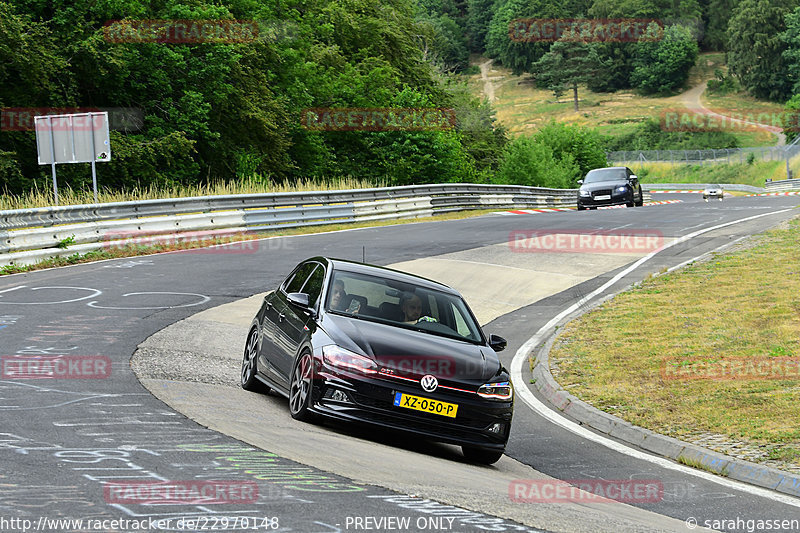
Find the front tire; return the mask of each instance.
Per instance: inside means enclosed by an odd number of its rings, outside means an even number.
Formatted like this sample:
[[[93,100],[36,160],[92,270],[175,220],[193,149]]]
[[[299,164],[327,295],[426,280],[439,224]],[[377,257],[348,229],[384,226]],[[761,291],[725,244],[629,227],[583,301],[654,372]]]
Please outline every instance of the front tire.
[[[503,455],[504,451],[490,450],[468,446],[462,446],[462,451],[465,458],[472,462],[487,465],[495,464]]]
[[[643,206],[644,202],[643,193],[640,187],[639,192],[639,201],[635,203],[636,208],[637,207],[639,207]]]
[[[313,361],[310,353],[305,352],[296,360],[292,371],[290,383],[290,395],[289,400],[291,417],[302,422],[311,420],[313,416],[309,409],[311,401],[313,372],[312,367]]]
[[[253,327],[248,335],[242,363],[241,380],[241,385],[243,389],[253,392],[262,392],[264,388],[261,383],[256,377],[257,371],[258,339],[259,331],[257,327]]]

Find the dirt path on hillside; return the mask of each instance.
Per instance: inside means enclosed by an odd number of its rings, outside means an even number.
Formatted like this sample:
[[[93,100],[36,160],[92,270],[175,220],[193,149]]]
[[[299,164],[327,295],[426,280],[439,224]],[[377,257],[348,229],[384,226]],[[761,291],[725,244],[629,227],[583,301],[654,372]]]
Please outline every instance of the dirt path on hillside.
[[[725,121],[724,124],[730,124],[730,121],[737,120],[737,124],[743,124],[750,125],[777,135],[778,139],[777,147],[786,145],[786,137],[781,128],[776,126],[743,120],[739,120],[729,116],[720,114],[704,106],[701,98],[707,87],[707,81],[694,87],[679,95],[679,100],[690,110],[696,113],[715,117]]]
[[[483,93],[490,103],[495,101],[495,89],[494,80],[502,80],[505,76],[498,76],[488,77],[493,61],[492,59],[489,59],[480,65],[481,79],[484,84],[483,89]]]

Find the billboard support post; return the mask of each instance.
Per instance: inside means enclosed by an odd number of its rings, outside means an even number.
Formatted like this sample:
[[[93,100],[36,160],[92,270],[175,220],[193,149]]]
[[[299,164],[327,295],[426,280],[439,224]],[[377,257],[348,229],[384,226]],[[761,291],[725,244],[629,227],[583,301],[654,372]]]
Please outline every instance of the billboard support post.
[[[91,162],[92,177],[94,204],[100,203],[98,201],[97,184],[96,175],[95,158],[93,158]],[[91,137],[92,147],[92,153],[96,154],[95,137],[94,133]],[[94,129],[94,116],[89,116],[92,125],[92,129]]]
[[[51,165],[52,169],[52,175],[54,195],[54,205],[58,206],[59,204],[57,183],[55,157],[54,157]],[[52,133],[52,118],[48,116],[48,130],[51,132],[50,137],[51,153],[55,155],[55,148],[54,141]]]

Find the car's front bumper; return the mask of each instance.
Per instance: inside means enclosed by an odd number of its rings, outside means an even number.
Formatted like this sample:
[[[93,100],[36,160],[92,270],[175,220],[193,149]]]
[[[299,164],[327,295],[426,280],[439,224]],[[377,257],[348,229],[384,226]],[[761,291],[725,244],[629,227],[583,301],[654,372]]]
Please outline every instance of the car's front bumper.
[[[619,193],[612,192],[609,199],[599,200],[589,196],[578,196],[577,202],[580,207],[598,207],[602,206],[625,205],[631,203],[634,201],[632,192],[628,191],[629,192]]]
[[[417,385],[390,378],[356,375],[338,371],[323,365],[320,360],[314,380],[311,409],[318,414],[337,419],[371,424],[412,433],[437,441],[503,451],[508,439],[513,411],[513,401],[493,401],[482,398],[473,392],[463,391],[446,391],[441,388],[433,393],[426,393]],[[394,406],[393,399],[397,392],[459,405],[456,418]],[[335,399],[335,390],[346,394],[347,400]]]

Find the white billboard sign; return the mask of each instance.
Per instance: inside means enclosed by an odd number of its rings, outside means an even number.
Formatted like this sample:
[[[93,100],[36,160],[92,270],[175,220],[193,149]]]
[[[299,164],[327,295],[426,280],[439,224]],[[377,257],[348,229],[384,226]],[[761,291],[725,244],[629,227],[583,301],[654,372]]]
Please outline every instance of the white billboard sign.
[[[108,112],[88,112],[74,114],[35,116],[34,121],[37,143],[38,161],[39,165],[58,163],[79,163],[106,162],[110,161],[110,148]]]
[[[55,202],[58,206],[58,197],[55,164],[63,163],[91,163],[92,168],[94,199],[97,204],[97,191],[95,162],[107,162],[111,160],[108,112],[87,112],[70,114],[34,116],[34,126],[36,134],[38,162],[41,166],[47,164],[52,165],[52,172]]]

